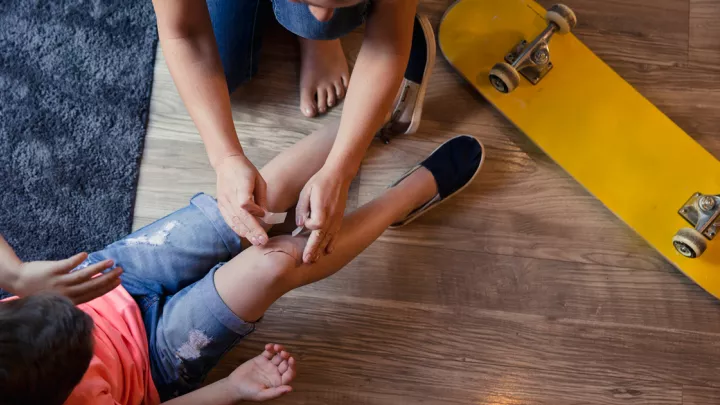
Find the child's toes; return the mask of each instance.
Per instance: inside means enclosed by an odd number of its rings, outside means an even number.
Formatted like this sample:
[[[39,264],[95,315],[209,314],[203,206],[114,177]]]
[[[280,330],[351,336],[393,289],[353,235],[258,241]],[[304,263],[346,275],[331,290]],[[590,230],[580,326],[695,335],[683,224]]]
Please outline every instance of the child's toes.
[[[280,352],[280,356],[284,359],[286,360],[290,358],[290,353],[284,350]]]

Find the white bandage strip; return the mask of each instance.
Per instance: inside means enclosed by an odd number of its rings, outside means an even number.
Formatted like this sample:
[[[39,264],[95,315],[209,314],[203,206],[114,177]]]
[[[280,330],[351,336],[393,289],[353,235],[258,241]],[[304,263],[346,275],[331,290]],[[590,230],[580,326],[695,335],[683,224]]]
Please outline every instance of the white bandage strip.
[[[282,213],[276,213],[266,212],[266,213],[262,219],[263,222],[269,225],[281,224],[284,223],[286,218],[287,214],[286,212]]]
[[[292,237],[295,237],[302,233],[305,229],[304,226],[298,226],[292,233]]]

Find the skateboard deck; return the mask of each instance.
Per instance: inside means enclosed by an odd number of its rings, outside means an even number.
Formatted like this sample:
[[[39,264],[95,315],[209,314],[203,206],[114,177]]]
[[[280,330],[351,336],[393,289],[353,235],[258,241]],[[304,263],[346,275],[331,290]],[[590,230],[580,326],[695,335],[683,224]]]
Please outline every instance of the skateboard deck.
[[[459,0],[447,10],[439,27],[439,46],[446,60],[499,111],[570,175],[687,276],[714,296],[720,298],[720,244],[712,240],[720,225],[717,211],[720,198],[713,195],[720,193],[720,162],[633,88],[571,33],[555,33],[549,40],[550,70],[535,84],[531,83],[533,74],[521,75],[508,92],[490,80],[490,72],[498,62],[518,60],[523,39],[530,43],[553,25],[546,20],[546,9],[531,0]],[[693,254],[674,244],[676,233],[682,229],[703,237],[707,249],[695,258],[685,257]],[[543,63],[546,55],[537,55],[537,60]],[[699,200],[695,197],[698,192],[706,198]],[[692,222],[705,222],[702,227]],[[555,23],[555,31],[562,27]]]

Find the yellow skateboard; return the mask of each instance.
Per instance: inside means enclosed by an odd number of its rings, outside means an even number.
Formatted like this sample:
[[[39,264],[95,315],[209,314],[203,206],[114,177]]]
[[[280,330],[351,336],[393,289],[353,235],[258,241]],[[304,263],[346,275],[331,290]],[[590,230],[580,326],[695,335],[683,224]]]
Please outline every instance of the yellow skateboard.
[[[567,6],[555,5],[548,10],[531,0],[459,0],[446,11],[439,29],[439,45],[444,56],[452,66],[510,121],[531,139],[550,157],[681,271],[714,296],[720,298],[720,244],[712,242],[720,226],[720,168],[720,162],[676,125],[600,59],[571,33],[577,21],[574,13]]]

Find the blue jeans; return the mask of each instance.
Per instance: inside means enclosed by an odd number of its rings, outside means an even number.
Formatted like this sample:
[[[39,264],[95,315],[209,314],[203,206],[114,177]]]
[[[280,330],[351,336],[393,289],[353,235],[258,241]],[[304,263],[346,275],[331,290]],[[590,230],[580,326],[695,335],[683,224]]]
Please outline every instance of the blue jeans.
[[[336,9],[331,19],[326,22],[320,22],[311,14],[306,4],[289,2],[289,0],[230,0],[207,0],[213,28],[224,70],[229,90],[233,91],[241,84],[248,81],[257,71],[260,47],[261,47],[263,30],[271,9],[278,22],[294,34],[307,39],[326,40],[339,38],[352,31],[363,23],[369,10],[370,1],[366,0],[354,6]]]
[[[214,275],[216,270],[241,251],[241,240],[224,221],[213,198],[204,194],[197,194],[189,205],[133,233],[98,252],[92,253],[81,267],[107,259],[113,259],[117,266],[123,267],[122,284],[137,302],[142,315],[149,345],[150,361],[153,380],[163,400],[184,394],[200,387],[208,372],[214,367],[225,352],[254,330],[254,324],[238,318],[223,301],[215,288]]]

